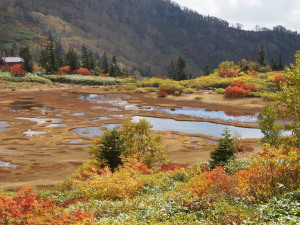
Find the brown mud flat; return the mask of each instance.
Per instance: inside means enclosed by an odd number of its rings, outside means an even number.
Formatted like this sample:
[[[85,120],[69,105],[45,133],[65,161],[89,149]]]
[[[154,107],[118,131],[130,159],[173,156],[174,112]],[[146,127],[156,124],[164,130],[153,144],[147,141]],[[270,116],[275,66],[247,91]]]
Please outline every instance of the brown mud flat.
[[[146,95],[124,92],[103,91],[103,89],[77,86],[71,88],[54,86],[46,90],[17,89],[13,91],[1,90],[0,95],[0,121],[6,121],[9,125],[0,134],[0,162],[8,162],[17,168],[0,167],[0,188],[13,189],[19,186],[30,185],[43,187],[59,184],[67,177],[74,173],[79,166],[91,158],[89,150],[93,142],[92,138],[80,135],[70,131],[75,128],[92,127],[97,130],[105,130],[102,126],[106,124],[121,124],[129,119],[134,115],[141,115],[165,118],[172,118],[178,120],[199,120],[199,118],[177,115],[170,115],[154,112],[134,112],[123,109],[117,109],[109,104],[101,103],[94,103],[78,98],[83,94],[109,94],[120,93],[126,95],[126,100],[139,106],[166,106],[171,108],[190,107],[205,108],[209,110],[223,110],[233,114],[237,113],[255,113],[260,110],[256,103],[262,100],[244,99],[244,105],[237,99],[238,107],[232,108],[232,104],[224,104],[218,100],[221,96],[209,94],[211,102],[207,100],[207,96],[203,94],[205,101],[193,100],[188,96],[172,99],[173,98],[162,99],[150,94]],[[171,161],[178,163],[193,163],[208,160],[210,151],[217,145],[209,140],[218,140],[212,137],[206,137],[200,134],[195,135],[176,132],[153,131],[162,135],[165,143],[169,150],[168,154]],[[258,140],[248,140],[243,141],[249,145],[258,147]],[[95,120],[99,117],[110,118],[106,120]],[[27,118],[36,118],[40,121],[32,121]],[[210,122],[223,123],[223,121],[214,120]],[[237,126],[248,126],[241,124],[233,124]],[[251,106],[251,101],[255,101],[255,104]],[[211,121],[206,119],[202,121]],[[231,125],[232,123],[224,123]]]

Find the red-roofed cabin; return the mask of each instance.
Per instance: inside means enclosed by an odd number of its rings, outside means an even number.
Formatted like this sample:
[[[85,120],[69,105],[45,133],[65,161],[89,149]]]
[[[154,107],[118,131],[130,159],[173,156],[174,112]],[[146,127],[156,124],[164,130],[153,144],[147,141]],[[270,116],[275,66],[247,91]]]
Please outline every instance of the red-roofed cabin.
[[[0,66],[8,66],[10,67],[17,64],[23,64],[24,62],[23,58],[17,57],[4,57],[0,58]]]

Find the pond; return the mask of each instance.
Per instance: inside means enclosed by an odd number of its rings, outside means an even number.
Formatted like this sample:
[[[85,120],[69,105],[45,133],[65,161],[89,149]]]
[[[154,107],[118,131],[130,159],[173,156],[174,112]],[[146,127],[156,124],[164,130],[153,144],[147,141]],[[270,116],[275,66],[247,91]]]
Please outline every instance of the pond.
[[[170,115],[181,115],[192,116],[209,119],[218,119],[223,121],[240,123],[255,124],[259,115],[260,114],[243,114],[234,112],[216,111],[212,111],[201,108],[184,107],[180,108],[172,108],[156,106],[147,106],[139,107],[135,104],[129,102],[123,99],[129,99],[130,97],[129,95],[113,94],[102,95],[92,94],[85,94],[80,97],[81,100],[86,100],[92,103],[98,103],[107,104],[119,107],[120,108],[113,108],[101,106],[93,106],[92,109],[104,109],[112,111],[116,111],[122,109],[132,111],[154,111],[164,113]]]
[[[131,118],[133,122],[137,122],[141,119],[146,119],[153,126],[153,130],[181,132],[191,134],[200,134],[220,138],[222,137],[222,134],[225,128],[229,128],[228,129],[232,135],[239,135],[242,139],[251,138],[261,138],[264,136],[259,129],[251,128],[245,128],[226,125],[213,123],[209,122],[187,121],[178,121],[171,119],[159,118],[151,117],[135,116]]]

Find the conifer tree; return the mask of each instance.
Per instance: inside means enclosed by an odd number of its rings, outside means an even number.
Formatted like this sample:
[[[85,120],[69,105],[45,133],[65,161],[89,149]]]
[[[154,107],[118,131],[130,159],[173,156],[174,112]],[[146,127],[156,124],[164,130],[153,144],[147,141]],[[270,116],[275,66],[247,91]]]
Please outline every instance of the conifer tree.
[[[85,45],[83,43],[81,50],[81,60],[82,64],[81,62],[83,68],[85,68],[90,69],[90,65],[89,60],[88,51]]]
[[[279,70],[283,70],[284,68],[282,60],[282,55],[280,52],[278,58],[279,58],[278,69]]]
[[[258,54],[257,62],[262,66],[263,66],[267,65],[265,63],[265,53],[264,46],[261,46],[260,50]]]
[[[218,146],[211,152],[210,157],[211,158],[210,163],[210,167],[213,168],[216,166],[224,166],[228,161],[229,160],[234,157],[235,152],[237,151],[234,142],[234,140],[229,132],[228,128],[227,127],[224,131],[223,135],[222,133],[223,138],[220,139],[218,143]]]
[[[207,64],[204,68],[204,75],[208,76],[210,73],[210,66],[208,65]]]
[[[32,56],[30,52],[30,50],[28,46],[27,46],[20,48],[20,56],[23,58],[24,62],[23,66],[24,68],[27,72],[31,72],[33,71],[33,67]]]
[[[55,52],[55,47],[53,42],[50,42],[46,47],[47,61],[45,67],[47,73],[51,73],[57,71],[58,71],[58,67],[57,58]]]
[[[109,72],[109,67],[107,58],[106,51],[105,51],[102,57],[101,64],[100,68],[104,74],[110,73]]]
[[[76,52],[73,48],[70,48],[66,56],[66,64],[71,67],[70,68],[71,71],[79,69],[80,65],[79,60],[79,58]]]
[[[125,151],[124,141],[119,131],[113,130],[107,130],[101,137],[101,138],[97,140],[91,151],[92,154],[94,154],[98,162],[104,166],[109,166],[112,171],[113,172],[118,166],[122,164],[121,154]]]
[[[181,57],[180,57],[176,60],[172,60],[169,69],[169,77],[174,80],[180,81],[181,80],[186,80],[187,78],[187,76],[185,71],[186,63],[185,65],[185,60]]]

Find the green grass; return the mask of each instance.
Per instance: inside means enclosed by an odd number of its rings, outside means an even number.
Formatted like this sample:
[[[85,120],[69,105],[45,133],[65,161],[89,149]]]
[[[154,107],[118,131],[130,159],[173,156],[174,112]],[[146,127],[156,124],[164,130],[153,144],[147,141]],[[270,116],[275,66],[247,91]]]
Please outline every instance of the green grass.
[[[48,79],[34,74],[28,73],[25,75],[27,76],[23,76],[17,77],[19,76],[14,76],[9,72],[0,72],[0,80],[11,82],[33,82],[45,84],[48,84],[53,83]]]

